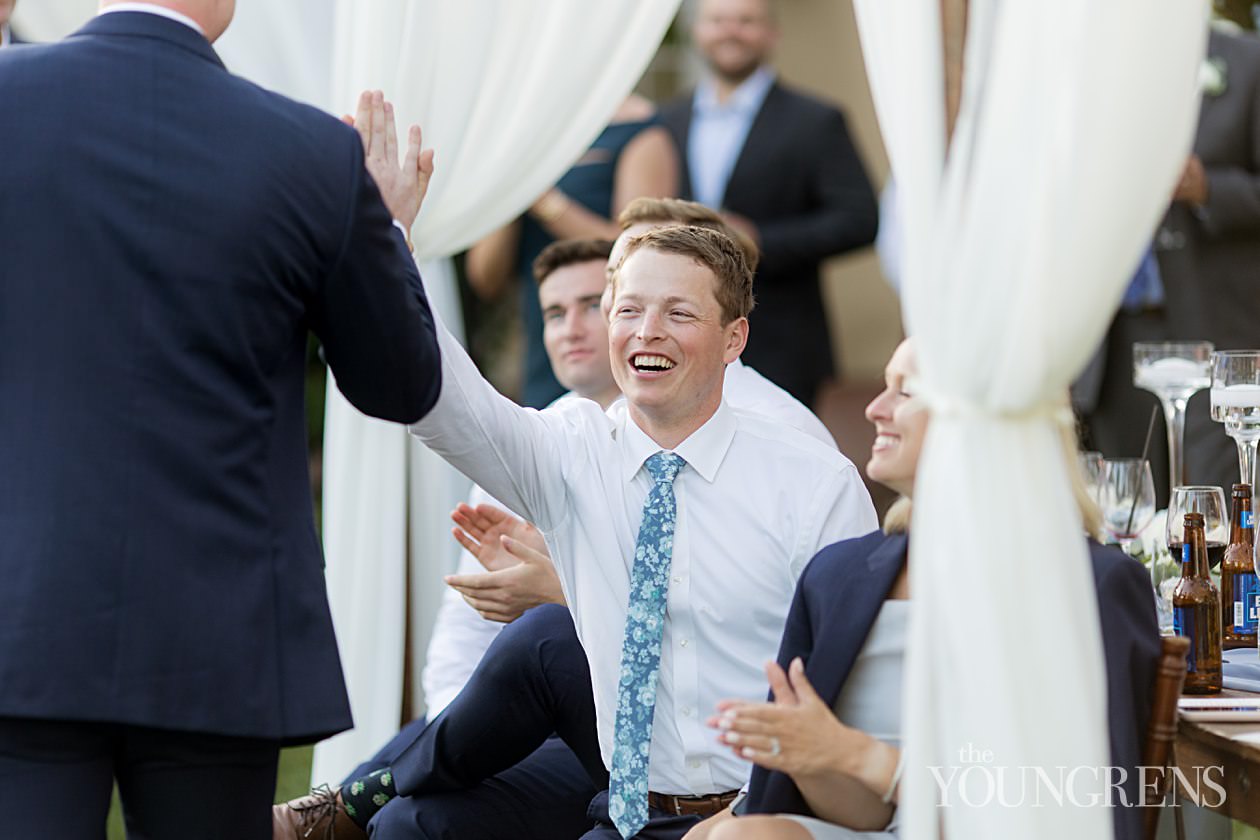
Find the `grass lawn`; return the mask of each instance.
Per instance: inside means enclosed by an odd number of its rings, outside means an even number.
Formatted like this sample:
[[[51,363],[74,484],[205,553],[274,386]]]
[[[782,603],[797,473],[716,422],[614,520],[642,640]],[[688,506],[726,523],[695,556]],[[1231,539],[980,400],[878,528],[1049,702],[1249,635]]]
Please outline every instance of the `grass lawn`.
[[[275,796],[275,801],[286,801],[308,792],[313,748],[309,746],[283,749],[280,759]],[[124,840],[125,835],[116,792],[109,819],[107,840]]]

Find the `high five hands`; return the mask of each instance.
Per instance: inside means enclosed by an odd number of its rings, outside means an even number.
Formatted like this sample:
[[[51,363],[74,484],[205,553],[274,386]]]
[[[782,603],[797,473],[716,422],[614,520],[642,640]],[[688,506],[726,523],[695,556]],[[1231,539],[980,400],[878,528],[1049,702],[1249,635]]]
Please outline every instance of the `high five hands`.
[[[382,91],[364,91],[360,96],[355,117],[345,116],[342,120],[358,131],[365,150],[365,166],[374,179],[384,202],[394,219],[410,230],[420,210],[434,170],[434,153],[432,149],[422,151],[422,130],[417,124],[409,127],[405,154],[400,165],[398,136],[393,105],[385,99]]]

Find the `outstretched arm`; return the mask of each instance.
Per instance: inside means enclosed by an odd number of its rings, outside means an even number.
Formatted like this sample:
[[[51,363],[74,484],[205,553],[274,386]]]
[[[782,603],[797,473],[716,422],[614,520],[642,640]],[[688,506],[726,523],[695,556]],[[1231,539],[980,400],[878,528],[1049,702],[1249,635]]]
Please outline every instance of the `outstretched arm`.
[[[547,528],[562,511],[564,494],[563,473],[570,447],[563,445],[558,422],[550,423],[536,411],[524,409],[501,395],[483,378],[470,357],[433,313],[441,359],[441,389],[435,405],[421,421],[411,426],[411,432],[463,473],[512,510]],[[415,217],[432,171],[430,156],[420,153],[420,131],[413,126],[405,157],[400,164],[392,108],[377,91],[362,97],[354,125],[367,148],[366,157],[376,180],[393,203],[390,209],[402,224]]]

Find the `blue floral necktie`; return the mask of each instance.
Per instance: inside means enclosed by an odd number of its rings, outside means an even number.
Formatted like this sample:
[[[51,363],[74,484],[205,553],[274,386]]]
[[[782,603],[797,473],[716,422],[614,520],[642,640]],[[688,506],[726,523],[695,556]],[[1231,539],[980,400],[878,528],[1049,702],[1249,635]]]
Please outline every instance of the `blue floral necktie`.
[[[609,815],[623,838],[631,838],[648,823],[648,778],[649,754],[676,517],[676,502],[672,484],[685,461],[677,454],[659,452],[648,458],[645,465],[654,482],[644,504],[631,577],[629,605],[624,632],[610,777]]]

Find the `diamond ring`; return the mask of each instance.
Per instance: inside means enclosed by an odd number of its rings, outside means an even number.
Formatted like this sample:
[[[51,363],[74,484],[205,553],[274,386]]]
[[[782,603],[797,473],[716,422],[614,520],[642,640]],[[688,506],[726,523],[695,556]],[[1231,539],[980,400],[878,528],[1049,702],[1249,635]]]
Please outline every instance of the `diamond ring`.
[[[780,740],[776,737],[771,737],[769,741],[771,742],[769,755],[774,756],[778,756],[781,752],[781,745]]]

